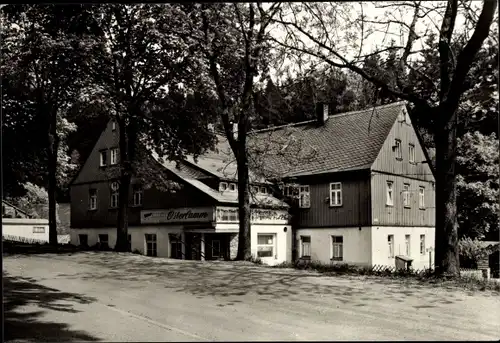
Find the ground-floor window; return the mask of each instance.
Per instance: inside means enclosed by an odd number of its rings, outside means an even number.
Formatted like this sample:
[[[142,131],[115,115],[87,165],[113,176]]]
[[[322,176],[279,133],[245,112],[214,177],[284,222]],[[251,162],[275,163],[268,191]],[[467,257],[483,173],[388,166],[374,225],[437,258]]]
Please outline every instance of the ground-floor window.
[[[108,249],[109,247],[109,239],[108,234],[99,234],[98,236],[99,240],[99,244],[100,248],[104,249]]]
[[[157,235],[155,234],[145,234],[146,248],[146,255],[156,257],[157,255]]]
[[[86,234],[80,234],[78,235],[79,239],[79,245],[85,247],[89,246],[88,245],[88,235]]]
[[[212,240],[212,258],[217,258],[221,257],[221,244],[220,240]]]
[[[301,236],[301,257],[311,257],[311,237],[309,236]]]
[[[332,260],[337,261],[343,261],[343,236],[332,236]]]
[[[257,256],[260,257],[271,257],[275,256],[275,242],[276,244],[275,234],[258,234],[257,251]]]
[[[180,235],[172,234],[169,235],[170,247],[170,257],[176,259],[182,259],[182,244]]]
[[[388,243],[389,253],[389,257],[392,258],[394,257],[394,235],[388,235]]]

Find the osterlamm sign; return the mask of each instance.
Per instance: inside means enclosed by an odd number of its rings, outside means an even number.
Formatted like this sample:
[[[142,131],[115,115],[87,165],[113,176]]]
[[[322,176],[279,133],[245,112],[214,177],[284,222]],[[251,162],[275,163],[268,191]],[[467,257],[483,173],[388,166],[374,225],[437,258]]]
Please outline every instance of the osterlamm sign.
[[[143,211],[141,221],[144,222],[155,222],[159,223],[172,222],[180,222],[199,221],[203,221],[210,220],[210,211],[207,209],[177,209],[173,210],[163,210]]]

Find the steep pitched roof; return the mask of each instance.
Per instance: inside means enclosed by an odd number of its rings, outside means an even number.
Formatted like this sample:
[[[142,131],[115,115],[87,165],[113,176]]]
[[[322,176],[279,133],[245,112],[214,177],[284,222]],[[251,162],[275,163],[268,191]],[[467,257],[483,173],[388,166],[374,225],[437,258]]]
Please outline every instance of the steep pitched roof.
[[[172,161],[162,161],[154,151],[151,155],[168,170],[173,173],[183,181],[191,185],[200,191],[208,195],[218,202],[226,204],[238,204],[238,191],[231,192],[227,191],[221,192],[213,189],[204,183],[198,180],[186,169]],[[263,207],[277,207],[284,208],[289,207],[289,205],[271,195],[265,194],[258,194],[250,196],[250,205],[257,205]]]
[[[248,148],[252,156],[250,170],[251,179],[260,181],[275,177],[291,177],[370,168],[377,156],[391,129],[398,116],[405,106],[405,102],[398,102],[362,110],[331,115],[323,126],[319,126],[315,120],[254,131],[248,135]],[[218,140],[217,151],[209,152],[200,157],[196,164],[191,158],[189,162],[194,164],[218,177],[236,179],[236,165],[228,143],[225,137],[219,136]]]

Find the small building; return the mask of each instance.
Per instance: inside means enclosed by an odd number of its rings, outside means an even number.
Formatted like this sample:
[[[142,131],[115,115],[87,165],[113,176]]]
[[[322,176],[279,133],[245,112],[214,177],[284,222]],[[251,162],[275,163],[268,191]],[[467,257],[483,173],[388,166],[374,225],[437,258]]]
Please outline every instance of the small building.
[[[434,228],[435,212],[434,179],[426,156],[410,120],[404,101],[364,110],[330,115],[327,105],[323,106],[315,120],[254,131],[248,135],[249,149],[254,164],[250,170],[252,218],[251,233],[252,253],[269,265],[299,259],[309,259],[325,263],[340,263],[395,266],[395,257],[400,254],[411,258],[413,268],[428,268],[433,262]],[[237,181],[234,158],[224,137],[220,137],[217,148],[194,160],[191,156],[177,163],[165,162],[153,154],[147,157],[147,165],[182,187],[174,193],[146,187],[137,179],[133,179],[133,191],[130,195],[129,234],[131,249],[148,255],[190,259],[235,258],[238,238]],[[118,127],[110,120],[87,160],[71,184],[71,243],[76,244],[100,244],[113,246],[116,240],[116,221],[118,198],[117,168],[118,162]]]
[[[26,212],[13,205],[6,201],[2,200],[2,236],[3,240],[28,243],[47,243],[49,239],[48,219],[43,219],[33,218]]]

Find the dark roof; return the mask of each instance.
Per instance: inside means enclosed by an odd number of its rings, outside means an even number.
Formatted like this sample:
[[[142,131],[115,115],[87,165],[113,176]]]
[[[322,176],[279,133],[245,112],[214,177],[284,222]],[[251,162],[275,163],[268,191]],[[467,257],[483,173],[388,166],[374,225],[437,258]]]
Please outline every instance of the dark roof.
[[[391,104],[369,108],[364,110],[330,115],[328,119],[323,126],[319,126],[315,120],[265,129],[251,132],[248,137],[249,141],[248,145],[251,156],[250,178],[257,182],[276,177],[289,177],[365,169],[369,169],[375,160],[392,127],[398,116],[405,106],[405,102],[397,102]],[[226,138],[219,135],[219,141],[216,152],[209,152],[200,157],[197,166],[219,177],[236,179],[236,166]],[[195,163],[192,159],[188,159],[191,163]]]

